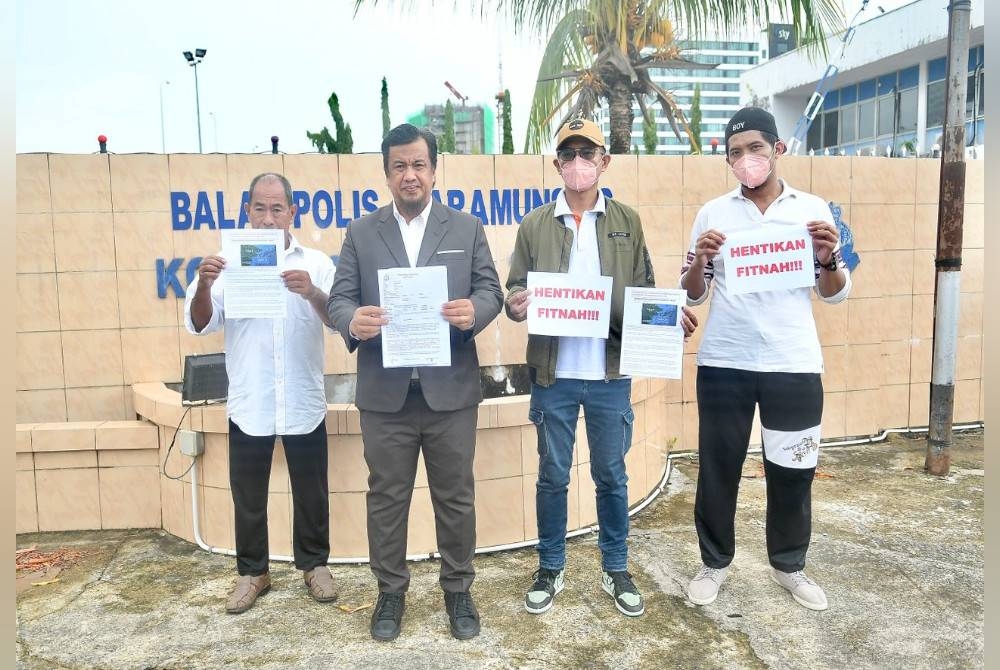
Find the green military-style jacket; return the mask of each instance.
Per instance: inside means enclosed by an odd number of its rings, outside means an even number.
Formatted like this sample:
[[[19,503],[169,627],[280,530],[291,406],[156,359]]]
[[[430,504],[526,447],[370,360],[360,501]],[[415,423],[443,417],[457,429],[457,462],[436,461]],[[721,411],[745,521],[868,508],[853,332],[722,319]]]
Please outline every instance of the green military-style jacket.
[[[625,286],[650,287],[655,285],[654,274],[638,212],[606,196],[604,213],[598,213],[596,224],[601,273],[613,279],[609,335],[606,348],[606,374],[608,379],[621,377],[619,370]],[[522,220],[517,236],[506,286],[508,293],[505,306],[510,318],[509,297],[527,289],[527,272],[567,272],[574,234],[565,226],[562,217],[554,215],[556,203],[553,201],[531,211]],[[559,337],[529,334],[526,355],[527,365],[532,368],[534,381],[544,387],[554,383]]]

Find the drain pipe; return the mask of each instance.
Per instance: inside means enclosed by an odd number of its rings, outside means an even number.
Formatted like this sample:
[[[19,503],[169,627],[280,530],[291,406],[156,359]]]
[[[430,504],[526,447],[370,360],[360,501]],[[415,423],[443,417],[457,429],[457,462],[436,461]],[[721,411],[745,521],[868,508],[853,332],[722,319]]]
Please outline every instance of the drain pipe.
[[[666,464],[660,481],[650,494],[628,511],[630,518],[647,507],[662,493],[669,481],[673,468],[673,461],[680,459],[697,460],[697,450],[685,450],[671,453],[666,457]],[[198,466],[196,462],[191,469],[191,490],[194,538],[199,547],[209,552],[229,556],[237,556],[234,550],[210,546],[201,537],[199,523],[197,485],[197,474]],[[821,449],[825,449],[878,443],[886,440],[890,434],[927,433],[930,427],[906,428],[884,429],[880,434],[868,437],[826,442],[821,442]],[[483,554],[529,547],[537,545],[538,539],[477,548],[475,554]],[[365,564],[369,562],[368,557],[330,557],[327,564]],[[566,539],[597,532],[599,528],[599,523],[567,532]],[[407,555],[406,560],[415,562],[440,558],[439,552],[424,553]],[[985,428],[983,421],[952,426],[955,432]],[[294,557],[281,555],[270,555],[268,560],[284,562],[294,562]],[[762,447],[747,450],[748,455],[762,453]]]

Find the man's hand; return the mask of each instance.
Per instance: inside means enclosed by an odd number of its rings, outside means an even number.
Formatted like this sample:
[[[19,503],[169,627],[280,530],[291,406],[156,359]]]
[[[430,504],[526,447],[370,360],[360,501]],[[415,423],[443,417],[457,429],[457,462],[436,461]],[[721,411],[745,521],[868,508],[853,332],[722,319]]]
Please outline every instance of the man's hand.
[[[287,289],[292,292],[300,295],[305,299],[309,299],[317,289],[313,284],[310,276],[307,271],[298,269],[282,271],[281,276]]]
[[[709,229],[696,239],[695,250],[696,260],[700,261],[703,265],[712,260],[719,252],[726,239],[724,234],[714,229]]]
[[[682,306],[682,315],[681,324],[684,331],[684,340],[687,341],[694,332],[698,325],[698,319],[692,310],[686,306]]]
[[[463,332],[472,329],[475,323],[475,309],[471,300],[463,298],[447,302],[443,304],[441,313],[444,319]]]
[[[198,267],[199,283],[199,287],[206,290],[210,288],[218,278],[226,263],[225,259],[219,256],[212,255],[203,258]]]
[[[360,340],[368,340],[376,337],[380,334],[382,326],[389,323],[385,310],[377,306],[362,306],[357,309],[349,325],[350,334]]]
[[[839,232],[834,224],[822,221],[811,221],[807,223],[807,228],[813,242],[814,254],[820,265],[828,265],[831,259],[834,250],[839,240]]]
[[[523,290],[510,296],[507,303],[509,307],[510,314],[513,320],[519,322],[524,321],[527,316],[527,310],[530,303],[530,290]]]

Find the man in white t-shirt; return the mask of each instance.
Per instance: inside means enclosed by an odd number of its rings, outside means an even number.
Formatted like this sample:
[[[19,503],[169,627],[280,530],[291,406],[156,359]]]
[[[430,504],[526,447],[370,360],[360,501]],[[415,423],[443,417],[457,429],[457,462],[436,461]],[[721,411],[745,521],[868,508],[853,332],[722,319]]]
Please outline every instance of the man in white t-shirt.
[[[703,566],[688,586],[688,597],[694,604],[707,605],[715,600],[735,553],[734,517],[742,468],[748,448],[755,407],[760,409],[767,492],[766,542],[773,580],[788,590],[799,604],[814,610],[825,610],[828,602],[822,589],[803,572],[811,531],[811,488],[818,456],[823,398],[821,376],[823,364],[808,287],[735,294],[727,290],[726,261],[719,253],[728,233],[802,225],[812,239],[815,281],[812,289],[822,301],[835,304],[846,299],[851,287],[850,275],[839,254],[839,236],[828,206],[820,197],[794,189],[776,174],[776,163],[787,147],[778,137],[774,116],[760,108],[750,107],[739,110],[725,126],[727,162],[741,185],[733,191],[705,204],[696,216],[691,235],[691,244],[680,281],[692,306],[707,300],[710,286],[715,287],[704,335],[698,351],[699,473],[694,515]]]

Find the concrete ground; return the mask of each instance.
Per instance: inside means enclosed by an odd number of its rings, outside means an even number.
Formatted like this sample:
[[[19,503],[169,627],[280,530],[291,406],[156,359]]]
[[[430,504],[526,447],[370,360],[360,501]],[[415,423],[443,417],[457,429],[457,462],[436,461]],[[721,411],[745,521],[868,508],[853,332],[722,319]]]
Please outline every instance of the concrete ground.
[[[747,458],[737,519],[738,554],[717,602],[707,607],[692,606],[684,596],[687,581],[700,565],[692,515],[697,462],[678,459],[664,494],[632,520],[630,567],[646,600],[647,613],[638,619],[621,616],[599,586],[599,560],[595,534],[572,539],[568,547],[567,586],[550,612],[536,617],[524,612],[522,598],[537,560],[532,548],[477,557],[475,594],[482,618],[483,634],[463,643],[450,638],[434,561],[415,563],[401,638],[392,643],[375,643],[367,634],[371,608],[351,612],[311,601],[296,569],[283,563],[272,566],[274,589],[244,616],[225,615],[222,604],[234,577],[234,559],[206,553],[160,531],[111,531],[20,535],[17,547],[71,548],[87,553],[50,584],[31,586],[45,576],[21,578],[17,600],[19,669],[134,669],[477,668],[849,668],[963,669],[983,667],[983,446],[981,433],[957,436],[948,478],[923,474],[924,440],[894,436],[886,443],[826,450],[822,455],[813,500],[814,527],[807,571],[825,588],[831,605],[825,613],[805,610],[769,579],[764,542],[764,486],[759,455]],[[372,602],[375,584],[366,565],[333,567],[341,592],[339,604],[353,608]]]

